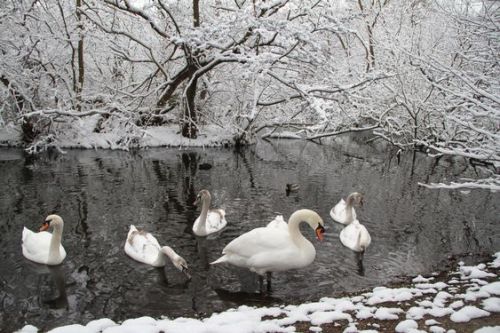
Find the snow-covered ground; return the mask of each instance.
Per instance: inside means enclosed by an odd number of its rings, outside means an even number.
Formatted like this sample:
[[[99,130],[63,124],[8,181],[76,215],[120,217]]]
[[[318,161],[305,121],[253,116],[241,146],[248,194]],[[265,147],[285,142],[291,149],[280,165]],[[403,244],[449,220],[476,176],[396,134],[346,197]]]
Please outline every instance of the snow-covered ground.
[[[149,127],[141,128],[129,126],[117,127],[106,132],[97,133],[92,130],[95,126],[91,119],[74,122],[62,129],[58,129],[58,134],[50,139],[50,145],[63,149],[68,148],[99,149],[127,149],[131,147],[145,148],[152,147],[218,147],[228,145],[234,145],[234,130],[216,125],[204,125],[199,127],[199,133],[197,139],[191,139],[183,137],[180,133],[180,126],[175,124],[167,126]],[[0,126],[0,146],[22,146],[21,131],[15,126],[11,124],[5,126]],[[44,145],[45,141],[41,140],[39,144]]]
[[[408,285],[395,287],[376,287],[372,291],[346,297],[337,298],[325,297],[316,302],[293,305],[285,305],[270,307],[256,307],[242,306],[201,319],[187,318],[157,318],[145,317],[130,319],[117,324],[112,319],[104,318],[92,321],[85,325],[75,324],[52,329],[50,333],[117,333],[202,332],[206,333],[285,332],[307,331],[312,332],[388,332],[413,333],[426,332],[439,333],[443,332],[454,333],[468,332],[485,333],[500,332],[500,281],[497,274],[500,270],[500,252],[496,252],[491,262],[468,266],[461,262],[455,271],[442,274],[434,274],[428,277],[416,276]],[[38,332],[37,327],[27,325],[17,332],[26,333]]]

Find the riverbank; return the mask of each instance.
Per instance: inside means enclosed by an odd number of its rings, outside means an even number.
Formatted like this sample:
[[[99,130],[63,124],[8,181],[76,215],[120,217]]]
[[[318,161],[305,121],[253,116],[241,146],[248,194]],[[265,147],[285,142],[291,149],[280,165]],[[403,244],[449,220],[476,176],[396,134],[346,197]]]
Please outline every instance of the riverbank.
[[[106,318],[91,321],[85,325],[75,324],[51,329],[50,333],[81,333],[174,332],[242,332],[360,332],[370,333],[381,332],[397,332],[408,333],[431,332],[466,333],[470,332],[483,333],[500,332],[500,252],[497,252],[490,261],[469,265],[459,262],[454,269],[425,276],[417,276],[397,285],[377,287],[368,292],[362,292],[337,298],[325,297],[316,302],[268,307],[254,307],[242,306],[201,319],[189,318],[158,318],[144,317],[126,320],[116,324],[112,319]],[[27,325],[17,332],[22,333],[38,332],[37,327]]]

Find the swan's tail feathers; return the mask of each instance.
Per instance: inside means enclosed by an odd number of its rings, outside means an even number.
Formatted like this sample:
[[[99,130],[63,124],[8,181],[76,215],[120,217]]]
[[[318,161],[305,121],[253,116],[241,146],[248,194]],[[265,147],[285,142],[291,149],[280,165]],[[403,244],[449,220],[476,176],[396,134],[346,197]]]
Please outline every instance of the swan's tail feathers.
[[[210,263],[210,265],[211,265],[227,262],[227,257],[228,256],[224,255],[223,256],[216,260]]]

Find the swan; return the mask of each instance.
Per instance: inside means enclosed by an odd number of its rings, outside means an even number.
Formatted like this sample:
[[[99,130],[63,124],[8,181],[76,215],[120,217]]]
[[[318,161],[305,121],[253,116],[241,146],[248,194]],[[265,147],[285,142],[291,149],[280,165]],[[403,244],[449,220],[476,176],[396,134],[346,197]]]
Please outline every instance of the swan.
[[[339,237],[343,245],[347,247],[356,252],[364,253],[366,249],[371,243],[371,237],[368,231],[365,226],[361,224],[358,220],[354,220],[341,231]]]
[[[63,228],[64,224],[63,220],[60,216],[52,214],[47,217],[40,228],[40,232],[36,233],[24,227],[22,234],[22,252],[25,257],[30,260],[41,264],[52,265],[60,265],[66,256],[66,252],[61,243]],[[46,231],[50,227],[54,228],[52,234]]]
[[[206,236],[213,233],[217,232],[224,228],[227,224],[225,217],[225,210],[221,209],[209,209],[211,201],[211,196],[208,190],[204,189],[198,193],[195,203],[196,206],[201,200],[202,204],[202,208],[200,216],[196,219],[193,225],[192,229],[195,235],[200,236]]]
[[[180,256],[169,246],[160,246],[156,238],[152,234],[142,230],[138,230],[134,225],[130,225],[130,227],[124,247],[125,253],[135,260],[155,267],[162,267],[166,265],[166,256],[170,259],[174,266],[182,272],[189,278],[188,267],[186,261]]]
[[[303,236],[299,228],[300,222],[306,222],[315,232],[319,241],[323,240],[323,235],[325,231],[323,221],[317,213],[308,209],[302,209],[294,212],[290,217],[287,228],[282,228],[283,224],[279,219],[280,215],[277,222],[272,221],[269,226],[256,228],[245,233],[233,240],[223,249],[221,257],[211,263],[212,265],[226,262],[239,267],[248,268],[249,270],[258,274],[262,285],[262,276],[267,274],[268,290],[270,286],[270,273],[305,267],[312,263],[315,258],[316,252],[315,248],[312,243]]]
[[[357,218],[354,206],[363,206],[363,195],[357,192],[353,192],[347,197],[345,202],[343,198],[331,209],[330,214],[333,220],[343,224],[348,224]]]

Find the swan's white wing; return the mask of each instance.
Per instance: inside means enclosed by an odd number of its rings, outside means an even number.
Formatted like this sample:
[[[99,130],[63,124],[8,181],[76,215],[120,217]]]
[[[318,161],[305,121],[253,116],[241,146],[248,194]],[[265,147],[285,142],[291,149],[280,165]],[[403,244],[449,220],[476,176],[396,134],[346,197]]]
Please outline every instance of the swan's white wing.
[[[39,232],[34,232],[24,227],[22,235],[22,250],[23,254],[26,258],[35,262],[43,264],[47,264],[49,260],[49,252],[52,235],[51,233],[45,231]],[[63,260],[66,256],[66,252],[63,246],[60,244],[60,254]]]
[[[160,255],[160,246],[158,242],[154,236],[149,233],[142,231],[138,231],[135,226],[131,226],[127,239],[125,243],[124,249],[127,254],[135,260],[151,265],[156,266],[161,266],[165,263],[161,260],[159,261],[157,260],[164,257]]]
[[[347,217],[347,205],[344,199],[342,199],[331,209],[330,214],[330,216],[337,222],[344,224],[348,224]],[[356,220],[357,216],[355,210],[352,206],[351,208],[353,220]]]
[[[234,265],[242,267],[247,267],[251,270],[256,272],[262,274],[268,271],[278,271],[301,267],[303,266],[302,260],[299,249],[291,240],[289,234],[288,229],[284,230],[279,227],[261,227],[252,230],[240,236],[232,241],[223,249],[224,258],[221,262],[226,261]]]
[[[213,209],[208,212],[207,218],[206,225],[207,234],[213,233],[218,231],[224,228],[227,224],[227,222],[225,218],[225,211],[222,209]]]
[[[359,252],[365,250],[369,246],[371,242],[371,238],[365,226],[358,223],[351,223],[344,228],[341,232],[339,236],[341,241],[343,245],[349,248],[354,251]]]
[[[277,215],[275,219],[268,223],[266,227],[269,228],[277,228],[282,229],[288,231],[288,225],[286,221],[284,220],[282,215]]]

